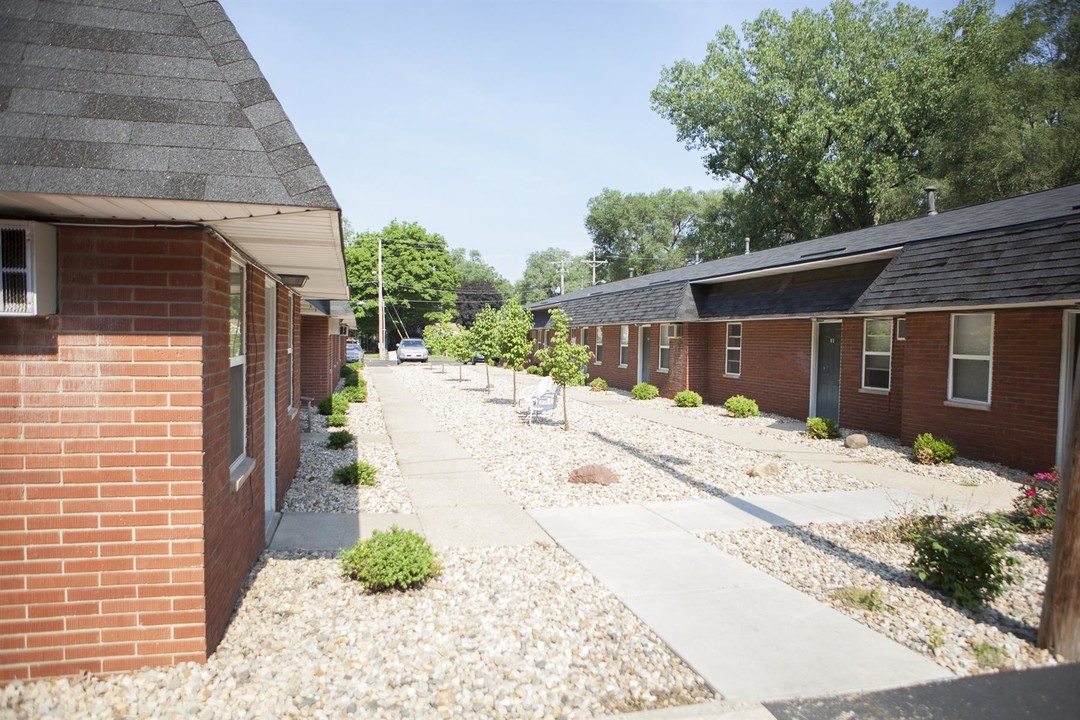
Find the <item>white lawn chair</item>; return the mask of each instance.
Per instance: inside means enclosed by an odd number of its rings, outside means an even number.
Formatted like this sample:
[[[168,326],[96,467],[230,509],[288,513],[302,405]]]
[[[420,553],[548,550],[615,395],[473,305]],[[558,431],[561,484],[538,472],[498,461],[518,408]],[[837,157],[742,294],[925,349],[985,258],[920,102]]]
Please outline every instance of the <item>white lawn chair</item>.
[[[557,405],[561,389],[550,377],[543,377],[534,392],[521,398],[518,405],[518,412],[526,416],[527,421],[530,425],[534,418],[540,415],[551,413]]]

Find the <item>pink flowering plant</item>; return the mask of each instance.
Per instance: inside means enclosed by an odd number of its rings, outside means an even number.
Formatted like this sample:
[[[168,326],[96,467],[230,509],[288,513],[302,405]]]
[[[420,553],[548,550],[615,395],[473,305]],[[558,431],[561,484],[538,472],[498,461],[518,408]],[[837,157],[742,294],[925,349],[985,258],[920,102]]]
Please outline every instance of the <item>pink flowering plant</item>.
[[[1053,528],[1056,511],[1060,474],[1056,467],[1049,471],[1035,474],[1033,479],[1024,483],[1019,494],[1014,500],[1013,522],[1020,530],[1032,532]]]

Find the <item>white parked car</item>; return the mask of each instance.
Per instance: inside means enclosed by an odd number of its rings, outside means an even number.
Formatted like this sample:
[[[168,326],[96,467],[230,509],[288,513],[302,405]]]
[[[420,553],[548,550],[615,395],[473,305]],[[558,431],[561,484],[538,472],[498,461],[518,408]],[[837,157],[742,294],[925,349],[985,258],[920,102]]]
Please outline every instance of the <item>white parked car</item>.
[[[362,349],[358,342],[346,343],[345,354],[345,358],[347,363],[355,362],[362,359],[363,354]]]
[[[396,355],[398,364],[407,361],[417,361],[427,363],[429,356],[429,352],[422,339],[403,339],[398,346]]]

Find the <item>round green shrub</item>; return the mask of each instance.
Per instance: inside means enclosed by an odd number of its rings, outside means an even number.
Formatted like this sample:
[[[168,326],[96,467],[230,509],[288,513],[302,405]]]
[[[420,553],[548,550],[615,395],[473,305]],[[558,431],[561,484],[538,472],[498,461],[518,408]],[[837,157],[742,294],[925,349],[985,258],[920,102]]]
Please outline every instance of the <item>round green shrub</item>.
[[[807,436],[814,439],[835,439],[840,437],[840,431],[835,421],[830,418],[814,417],[807,419]]]
[[[724,404],[725,408],[732,417],[741,418],[756,416],[760,416],[760,411],[756,402],[742,395],[736,395],[727,399]]]
[[[351,403],[359,403],[366,402],[367,398],[367,392],[366,385],[358,385],[354,386],[348,386],[342,389],[339,394]]]
[[[540,373],[540,369],[537,365],[532,365],[525,369],[526,373],[531,375],[535,375]]]
[[[923,433],[916,437],[912,447],[912,454],[915,461],[924,464],[938,464],[951,462],[958,454],[957,446],[946,438],[935,438],[931,433]]]
[[[359,461],[348,465],[335,469],[333,473],[334,480],[339,483],[345,485],[353,485],[372,486],[376,485],[377,468],[365,462]]]
[[[318,403],[318,412],[323,415],[340,414],[346,413],[348,409],[349,401],[343,397],[339,393],[326,397]]]
[[[355,438],[351,432],[343,430],[330,433],[327,442],[327,447],[331,449],[342,449],[348,446]]]
[[[700,407],[703,401],[701,395],[694,391],[688,390],[677,392],[673,399],[676,406],[686,408]]]
[[[958,605],[970,609],[977,609],[986,602],[1000,596],[1008,585],[1017,582],[1017,577],[1008,570],[1018,562],[1007,553],[1017,537],[999,522],[985,518],[974,518],[947,525],[929,524],[915,529],[912,543],[914,551],[909,567],[921,582],[952,597]]]
[[[650,400],[658,397],[659,392],[657,387],[648,383],[639,383],[632,388],[632,395],[639,400]]]
[[[347,425],[347,415],[339,413],[335,413],[328,416],[327,417],[326,423],[328,427],[341,427]]]
[[[362,583],[368,590],[377,592],[393,589],[405,590],[420,585],[440,572],[440,565],[430,545],[420,534],[393,526],[388,532],[374,531],[369,539],[358,541],[354,547],[341,552],[340,561],[343,572],[349,577]]]
[[[592,391],[599,392],[608,391],[608,384],[606,380],[601,377],[597,377],[590,382],[589,386]]]

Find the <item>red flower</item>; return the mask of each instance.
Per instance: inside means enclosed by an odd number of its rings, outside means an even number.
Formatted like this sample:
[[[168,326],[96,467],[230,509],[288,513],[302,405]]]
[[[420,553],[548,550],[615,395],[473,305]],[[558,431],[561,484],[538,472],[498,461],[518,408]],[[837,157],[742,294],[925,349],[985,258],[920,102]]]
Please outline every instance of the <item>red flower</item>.
[[[1036,493],[1035,489],[1031,488],[1030,488],[1026,490],[1025,491],[1025,496],[1027,497],[1031,497],[1035,495]]]

